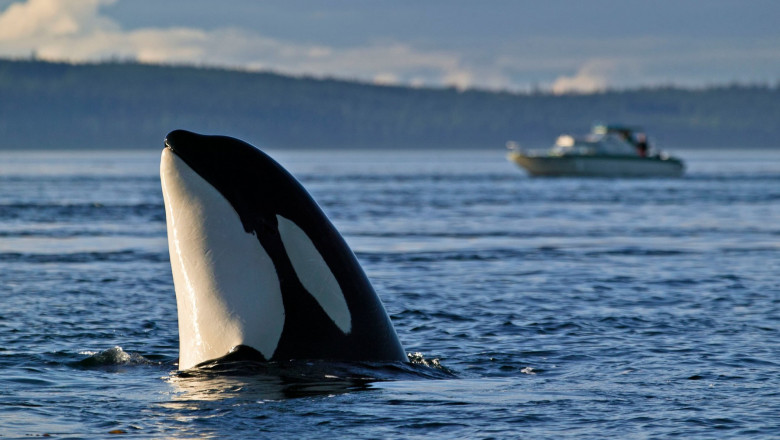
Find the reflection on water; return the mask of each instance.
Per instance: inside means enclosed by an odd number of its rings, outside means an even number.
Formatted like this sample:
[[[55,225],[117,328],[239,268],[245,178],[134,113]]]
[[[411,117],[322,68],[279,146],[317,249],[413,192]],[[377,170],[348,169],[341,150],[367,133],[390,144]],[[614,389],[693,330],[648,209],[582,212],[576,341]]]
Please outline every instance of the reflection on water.
[[[315,396],[325,396],[366,390],[370,389],[371,378],[341,377],[322,373],[318,374],[297,376],[292,372],[278,371],[274,374],[274,368],[263,368],[258,364],[242,371],[226,372],[218,372],[201,369],[175,373],[168,378],[168,382],[174,387],[175,395],[169,405],[181,408],[181,404],[187,405],[200,401],[214,401],[232,399],[258,402]]]
[[[532,179],[504,159],[502,152],[286,152],[279,157],[304,184],[349,242],[382,299],[405,348],[440,358],[458,377],[437,366],[360,364],[206,365],[194,371],[176,372],[178,329],[159,178],[159,154],[0,154],[0,336],[0,437],[106,438],[115,432],[143,438],[593,438],[777,438],[780,340],[780,253],[780,151],[679,152],[690,168],[683,179]]]
[[[371,390],[372,383],[392,380],[439,379],[454,377],[453,373],[443,367],[435,360],[426,360],[420,353],[410,355],[410,363],[390,362],[349,362],[315,361],[262,362],[242,359],[236,360],[225,358],[204,364],[196,368],[172,374],[167,380],[175,389],[174,403],[236,399],[259,402],[318,396],[326,396]]]

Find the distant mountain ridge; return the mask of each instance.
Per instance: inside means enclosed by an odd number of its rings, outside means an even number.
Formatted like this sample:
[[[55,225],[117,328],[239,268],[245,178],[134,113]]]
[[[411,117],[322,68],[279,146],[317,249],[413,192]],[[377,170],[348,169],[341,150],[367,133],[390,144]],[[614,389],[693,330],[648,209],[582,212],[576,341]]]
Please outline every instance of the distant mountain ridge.
[[[583,95],[521,94],[482,91],[381,86],[340,80],[293,77],[270,73],[181,66],[148,65],[129,62],[86,64],[53,63],[34,60],[0,60],[0,149],[160,149],[164,135],[175,128],[240,137],[258,146],[276,148],[467,148],[500,149],[508,139],[529,147],[549,146],[559,133],[585,133],[595,121],[642,126],[662,148],[780,148],[780,86],[735,85],[693,90],[670,87],[607,92]]]

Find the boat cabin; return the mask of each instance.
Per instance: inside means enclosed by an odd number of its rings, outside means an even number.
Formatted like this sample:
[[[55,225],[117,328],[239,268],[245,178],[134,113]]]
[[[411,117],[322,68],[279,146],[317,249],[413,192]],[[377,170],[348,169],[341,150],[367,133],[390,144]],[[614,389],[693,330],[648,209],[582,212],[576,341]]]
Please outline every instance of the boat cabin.
[[[560,135],[552,148],[551,154],[563,156],[568,155],[604,155],[627,156],[647,156],[649,152],[646,136],[639,130],[624,126],[604,125],[596,125],[588,135],[582,138],[576,138],[570,135]]]

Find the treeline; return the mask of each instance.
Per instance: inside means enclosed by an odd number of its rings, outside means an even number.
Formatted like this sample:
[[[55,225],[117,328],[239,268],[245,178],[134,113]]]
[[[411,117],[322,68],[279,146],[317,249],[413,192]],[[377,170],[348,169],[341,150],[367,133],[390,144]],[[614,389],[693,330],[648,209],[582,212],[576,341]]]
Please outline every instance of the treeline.
[[[29,149],[54,148],[159,148],[166,133],[177,128],[236,136],[262,147],[283,148],[502,148],[506,140],[515,140],[528,147],[548,146],[559,133],[585,133],[594,122],[615,123],[642,126],[663,148],[780,147],[780,87],[737,85],[692,90],[669,87],[579,95],[524,94],[381,86],[338,80],[290,77],[276,74],[194,67],[149,65],[126,62],[87,64],[52,63],[32,60],[0,60],[0,148]]]

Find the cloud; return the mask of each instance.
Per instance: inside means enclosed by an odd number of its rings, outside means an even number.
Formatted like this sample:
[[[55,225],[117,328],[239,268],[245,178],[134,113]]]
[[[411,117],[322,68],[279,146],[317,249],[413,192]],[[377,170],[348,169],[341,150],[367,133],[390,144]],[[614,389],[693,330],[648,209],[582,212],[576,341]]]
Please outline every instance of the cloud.
[[[447,74],[443,79],[444,84],[448,86],[454,87],[459,90],[464,90],[468,88],[473,85],[474,80],[473,76],[470,72],[466,71],[455,71]]]
[[[71,36],[89,32],[99,28],[106,29],[114,28],[114,24],[109,20],[97,16],[95,12],[99,6],[111,4],[115,0],[70,0],[66,2],[55,0],[30,0],[25,3],[12,3],[0,17],[0,42],[5,43],[13,42],[30,43],[43,41],[54,38]]]
[[[379,85],[398,85],[400,82],[398,78],[395,74],[389,73],[381,73],[374,76],[373,83]]]
[[[125,59],[148,63],[181,63],[273,71],[287,74],[352,79],[383,84],[408,84],[416,87],[444,86],[525,91],[539,88],[557,93],[586,93],[604,89],[663,84],[691,85],[756,80],[776,81],[780,67],[780,39],[775,34],[759,39],[710,36],[698,38],[665,33],[651,35],[638,33],[576,38],[565,32],[504,32],[491,37],[485,28],[475,26],[470,30],[455,26],[429,38],[416,38],[413,33],[369,25],[378,18],[370,5],[352,21],[335,16],[323,23],[318,18],[307,21],[310,33],[274,38],[247,27],[200,28],[189,25],[174,27],[159,26],[127,29],[104,13],[104,9],[117,4],[120,0],[28,0],[15,2],[0,12],[0,56],[28,57],[32,54],[41,59],[56,61],[85,62],[113,59]],[[300,11],[274,6],[271,13],[253,12],[268,20],[294,20],[300,26]],[[166,2],[133,4],[133,0],[121,0],[130,9],[155,7],[164,10],[177,7]],[[395,23],[400,26],[407,22],[411,13],[398,13]],[[367,29],[357,36],[349,26],[357,22]],[[248,2],[231,10],[235,14],[246,9],[248,4],[268,4]],[[340,24],[350,31],[334,31]]]
[[[607,87],[610,82],[610,78],[616,69],[616,63],[612,61],[600,60],[592,60],[587,62],[572,76],[559,76],[552,84],[551,89],[554,94],[575,93],[591,93],[603,90]]]
[[[116,58],[136,60],[145,63],[188,63],[245,68],[251,70],[272,70],[287,74],[329,76],[389,84],[412,83],[432,85],[454,85],[461,88],[469,86],[474,75],[464,69],[459,56],[453,53],[441,51],[420,51],[408,45],[393,42],[341,48],[289,42],[270,38],[244,29],[222,28],[207,30],[187,27],[123,30],[119,24],[101,14],[100,8],[112,4],[115,0],[29,0],[23,3],[14,3],[0,14],[0,54],[8,56],[28,56],[33,52],[37,58],[55,61],[86,62]]]

